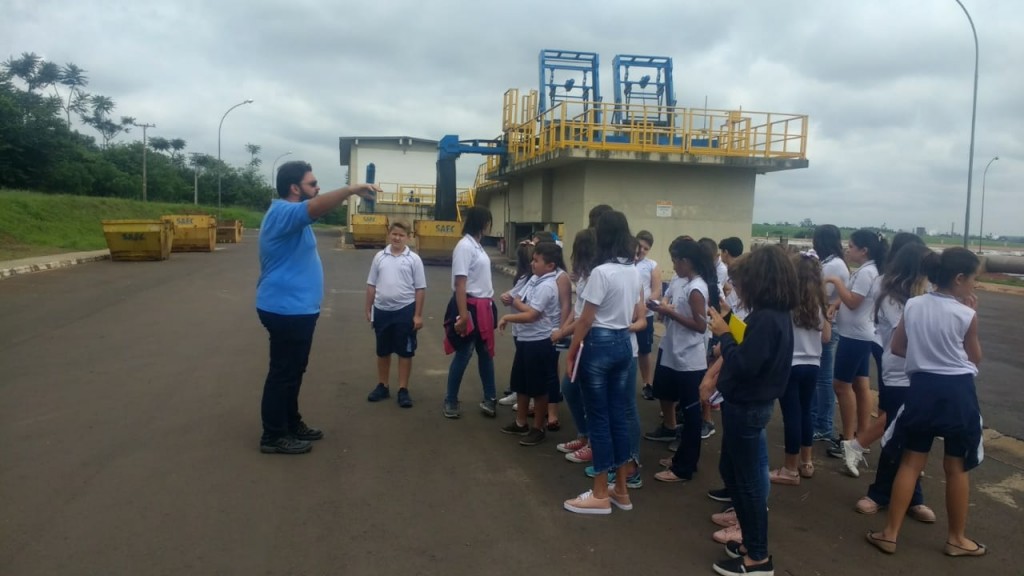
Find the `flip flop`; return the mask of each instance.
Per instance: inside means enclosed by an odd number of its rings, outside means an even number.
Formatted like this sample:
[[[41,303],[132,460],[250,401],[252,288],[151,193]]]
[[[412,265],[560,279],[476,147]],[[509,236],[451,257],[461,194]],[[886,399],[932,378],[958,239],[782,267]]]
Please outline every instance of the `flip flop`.
[[[987,550],[986,546],[974,540],[969,540],[977,546],[972,549],[964,548],[948,542],[946,542],[944,553],[948,556],[954,557],[971,556],[982,556],[986,554]]]
[[[876,534],[882,534],[869,531],[866,534],[866,538],[868,542],[883,552],[889,554],[894,554],[896,551],[896,542],[879,537],[876,537]]]

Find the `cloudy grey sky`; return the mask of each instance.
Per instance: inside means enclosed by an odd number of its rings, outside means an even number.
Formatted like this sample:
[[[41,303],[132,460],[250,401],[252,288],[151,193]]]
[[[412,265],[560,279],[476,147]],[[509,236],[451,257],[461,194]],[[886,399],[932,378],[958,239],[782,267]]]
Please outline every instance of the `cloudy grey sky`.
[[[969,23],[954,0],[750,1],[633,0],[629,2],[401,0],[220,0],[5,0],[0,27],[0,59],[31,50],[57,63],[74,62],[88,71],[90,91],[112,97],[118,106],[114,113],[158,125],[150,134],[187,140],[190,150],[216,154],[218,121],[229,106],[251,97],[256,103],[234,110],[224,122],[222,158],[237,165],[246,162],[245,143],[261,144],[265,166],[284,151],[312,162],[320,180],[329,186],[344,181],[337,150],[338,136],[401,135],[437,139],[448,133],[487,139],[500,133],[502,95],[507,88],[536,89],[538,52],[544,48],[594,51],[602,55],[603,96],[611,101],[611,59],[616,53],[672,56],[679,106],[742,109],[810,115],[809,169],[759,177],[755,221],[811,219],[845,225],[882,225],[962,231],[966,196],[974,53]],[[1017,0],[964,0],[978,30],[981,50],[972,232],[978,231],[983,168],[998,154],[987,178],[985,232],[1024,234],[1024,74],[1024,5]],[[478,158],[460,162],[461,177],[472,178]]]

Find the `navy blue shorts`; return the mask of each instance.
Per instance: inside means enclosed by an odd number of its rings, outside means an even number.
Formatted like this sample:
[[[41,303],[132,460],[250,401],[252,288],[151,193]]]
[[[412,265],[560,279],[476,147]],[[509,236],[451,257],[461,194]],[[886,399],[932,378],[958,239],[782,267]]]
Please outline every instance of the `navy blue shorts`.
[[[652,353],[654,338],[654,328],[656,316],[647,316],[647,326],[645,330],[636,333],[638,348],[638,355],[644,355]]]
[[[845,337],[841,337],[838,343],[834,363],[834,379],[843,382],[852,383],[856,377],[868,377],[870,373],[870,364],[872,341],[861,340]]]
[[[902,410],[898,414],[892,426],[893,440],[904,449],[924,453],[930,452],[935,437],[942,437],[944,441],[944,452],[946,456],[964,459],[964,470],[969,470],[977,466],[983,458],[982,437],[982,423],[973,376],[969,374],[955,375],[942,375],[927,373],[915,373],[910,375],[911,381]]]
[[[376,335],[376,353],[378,357],[385,357],[395,354],[403,358],[413,358],[417,345],[417,334],[414,328],[415,303],[395,311],[387,311],[374,307],[373,312],[373,325]]]
[[[560,397],[560,388],[558,378],[558,361],[559,355],[550,338],[536,341],[517,341],[510,378],[510,387],[513,392],[534,398],[551,394],[553,390],[558,392]]]
[[[878,408],[886,413],[888,422],[892,421],[899,409],[905,402],[906,396],[910,387],[902,386],[889,386],[880,382],[878,400]]]

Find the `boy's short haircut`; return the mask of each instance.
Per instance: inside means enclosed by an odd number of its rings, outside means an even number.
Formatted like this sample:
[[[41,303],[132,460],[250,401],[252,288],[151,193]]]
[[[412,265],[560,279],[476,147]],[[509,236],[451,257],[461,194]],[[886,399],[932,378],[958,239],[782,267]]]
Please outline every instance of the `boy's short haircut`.
[[[411,232],[411,228],[409,224],[405,221],[401,220],[397,220],[390,222],[388,230],[390,233],[395,227],[402,229],[408,236]]]
[[[713,239],[707,237],[703,237],[697,241],[705,251],[711,256],[712,260],[719,255],[719,251],[718,246]]]
[[[536,242],[555,242],[555,236],[551,231],[542,230],[534,233],[531,237],[536,239]]]
[[[742,255],[744,250],[744,246],[742,240],[737,237],[731,237],[723,239],[719,242],[718,247],[721,251],[726,252],[732,257],[736,258]]]
[[[654,238],[651,232],[644,230],[640,230],[636,235],[637,240],[646,242],[650,248],[654,243]]]
[[[556,264],[556,268],[564,268],[563,252],[561,247],[553,242],[540,242],[533,247],[533,255],[540,255],[546,263]]]

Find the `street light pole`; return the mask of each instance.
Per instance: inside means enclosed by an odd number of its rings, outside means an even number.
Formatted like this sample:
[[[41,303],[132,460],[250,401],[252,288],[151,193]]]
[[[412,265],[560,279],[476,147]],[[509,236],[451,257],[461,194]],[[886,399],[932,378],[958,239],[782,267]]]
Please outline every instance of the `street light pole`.
[[[275,175],[277,162],[284,157],[292,154],[292,150],[282,154],[276,158],[273,162],[270,178],[270,183],[271,187],[276,189],[276,185],[274,175]]]
[[[963,242],[964,248],[968,248],[971,199],[971,188],[973,173],[974,145],[975,139],[976,110],[978,83],[978,70],[979,56],[978,39],[972,18],[966,8],[960,0],[955,0],[967,17],[972,31],[975,47],[975,59],[973,93],[972,114],[970,143],[969,156],[969,166],[967,188],[967,198],[965,214],[965,221]]]
[[[143,202],[147,202],[147,164],[146,160],[147,138],[147,129],[151,127],[155,127],[155,124],[143,124],[133,123],[134,126],[139,127],[143,129],[143,151],[142,174],[142,198]]]
[[[987,173],[989,168],[993,162],[999,160],[999,156],[994,156],[987,164],[983,173],[983,183],[981,207],[981,218],[979,230],[979,238],[978,253],[981,254],[982,252],[983,233],[984,217],[985,193],[985,186],[987,177]]]
[[[218,129],[218,164],[217,168],[218,174],[218,211],[220,210],[221,204],[221,177],[222,171],[220,163],[221,159],[221,132],[224,120],[229,113],[236,108],[243,105],[253,103],[253,99],[247,99],[242,102],[238,103],[227,110],[222,117]]]

